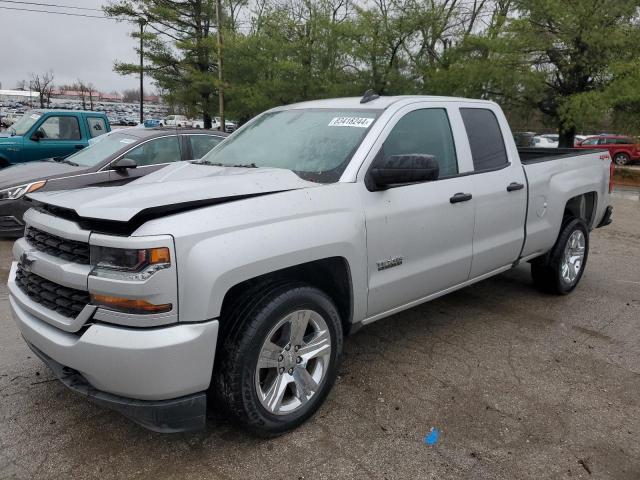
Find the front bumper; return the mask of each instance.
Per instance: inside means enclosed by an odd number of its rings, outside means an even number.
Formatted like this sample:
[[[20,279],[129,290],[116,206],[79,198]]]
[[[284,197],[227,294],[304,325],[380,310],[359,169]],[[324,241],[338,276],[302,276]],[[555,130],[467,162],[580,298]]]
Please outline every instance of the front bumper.
[[[73,389],[89,396],[100,403],[115,409],[145,426],[158,431],[177,431],[200,423],[200,414],[193,416],[194,409],[204,408],[203,397],[210,384],[218,332],[218,320],[189,324],[176,324],[159,328],[130,328],[92,322],[91,318],[79,332],[66,332],[41,318],[42,308],[14,290],[10,276],[10,305],[17,325],[26,341],[55,372],[65,368],[77,375],[73,377],[73,385],[82,387]],[[188,411],[189,421],[180,420],[173,424],[167,420],[167,412],[182,411],[184,406]]]
[[[150,430],[161,433],[171,433],[198,430],[205,428],[207,399],[206,393],[202,392],[174,399],[154,401],[132,399],[107,393],[93,388],[80,373],[62,365],[45,354],[27,341],[26,343],[31,349],[52,371],[61,382],[70,389],[87,397],[99,405],[116,411],[133,421]]]
[[[25,226],[23,219],[24,213],[32,206],[23,198],[15,200],[4,200],[0,201],[0,237],[19,237],[23,235]]]

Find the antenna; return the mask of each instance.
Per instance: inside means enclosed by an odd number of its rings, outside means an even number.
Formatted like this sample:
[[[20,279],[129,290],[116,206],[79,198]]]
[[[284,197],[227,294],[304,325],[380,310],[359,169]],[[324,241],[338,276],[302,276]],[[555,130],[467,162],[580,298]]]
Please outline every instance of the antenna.
[[[379,96],[373,89],[368,89],[364,94],[361,100],[360,101],[361,104],[367,103],[376,99],[380,97]]]

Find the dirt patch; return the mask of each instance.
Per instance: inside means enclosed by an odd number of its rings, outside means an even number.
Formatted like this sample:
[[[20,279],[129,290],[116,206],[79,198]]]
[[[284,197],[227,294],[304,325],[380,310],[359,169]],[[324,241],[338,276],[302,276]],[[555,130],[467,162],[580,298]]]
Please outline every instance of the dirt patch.
[[[616,185],[630,186],[635,187],[640,187],[640,168],[626,167],[616,167],[614,175],[614,181]]]

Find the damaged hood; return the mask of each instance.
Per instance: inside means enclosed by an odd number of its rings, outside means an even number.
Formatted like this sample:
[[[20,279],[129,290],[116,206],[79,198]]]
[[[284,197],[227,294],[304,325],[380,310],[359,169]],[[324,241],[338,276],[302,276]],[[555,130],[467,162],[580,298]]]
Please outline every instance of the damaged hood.
[[[188,162],[179,162],[123,186],[111,187],[94,187],[68,191],[41,192],[28,195],[32,200],[74,212],[81,218],[118,222],[129,222],[144,216],[146,220],[180,211],[273,193],[321,186],[316,183],[305,181],[289,170],[266,168],[242,168],[201,165]]]

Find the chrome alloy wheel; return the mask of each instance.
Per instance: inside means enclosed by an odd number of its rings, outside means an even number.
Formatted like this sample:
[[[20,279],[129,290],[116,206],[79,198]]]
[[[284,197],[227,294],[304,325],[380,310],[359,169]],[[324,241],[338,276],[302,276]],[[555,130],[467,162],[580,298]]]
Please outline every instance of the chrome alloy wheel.
[[[310,310],[297,310],[284,317],[272,328],[263,344],[259,354],[255,375],[255,385],[258,397],[263,407],[272,414],[283,415],[292,413],[308,402],[318,390],[328,370],[331,353],[331,336],[326,322],[318,312]]]
[[[572,285],[576,280],[583,265],[585,253],[585,245],[586,243],[584,233],[580,230],[575,230],[570,236],[565,247],[563,260],[561,266],[561,275],[565,284]]]

